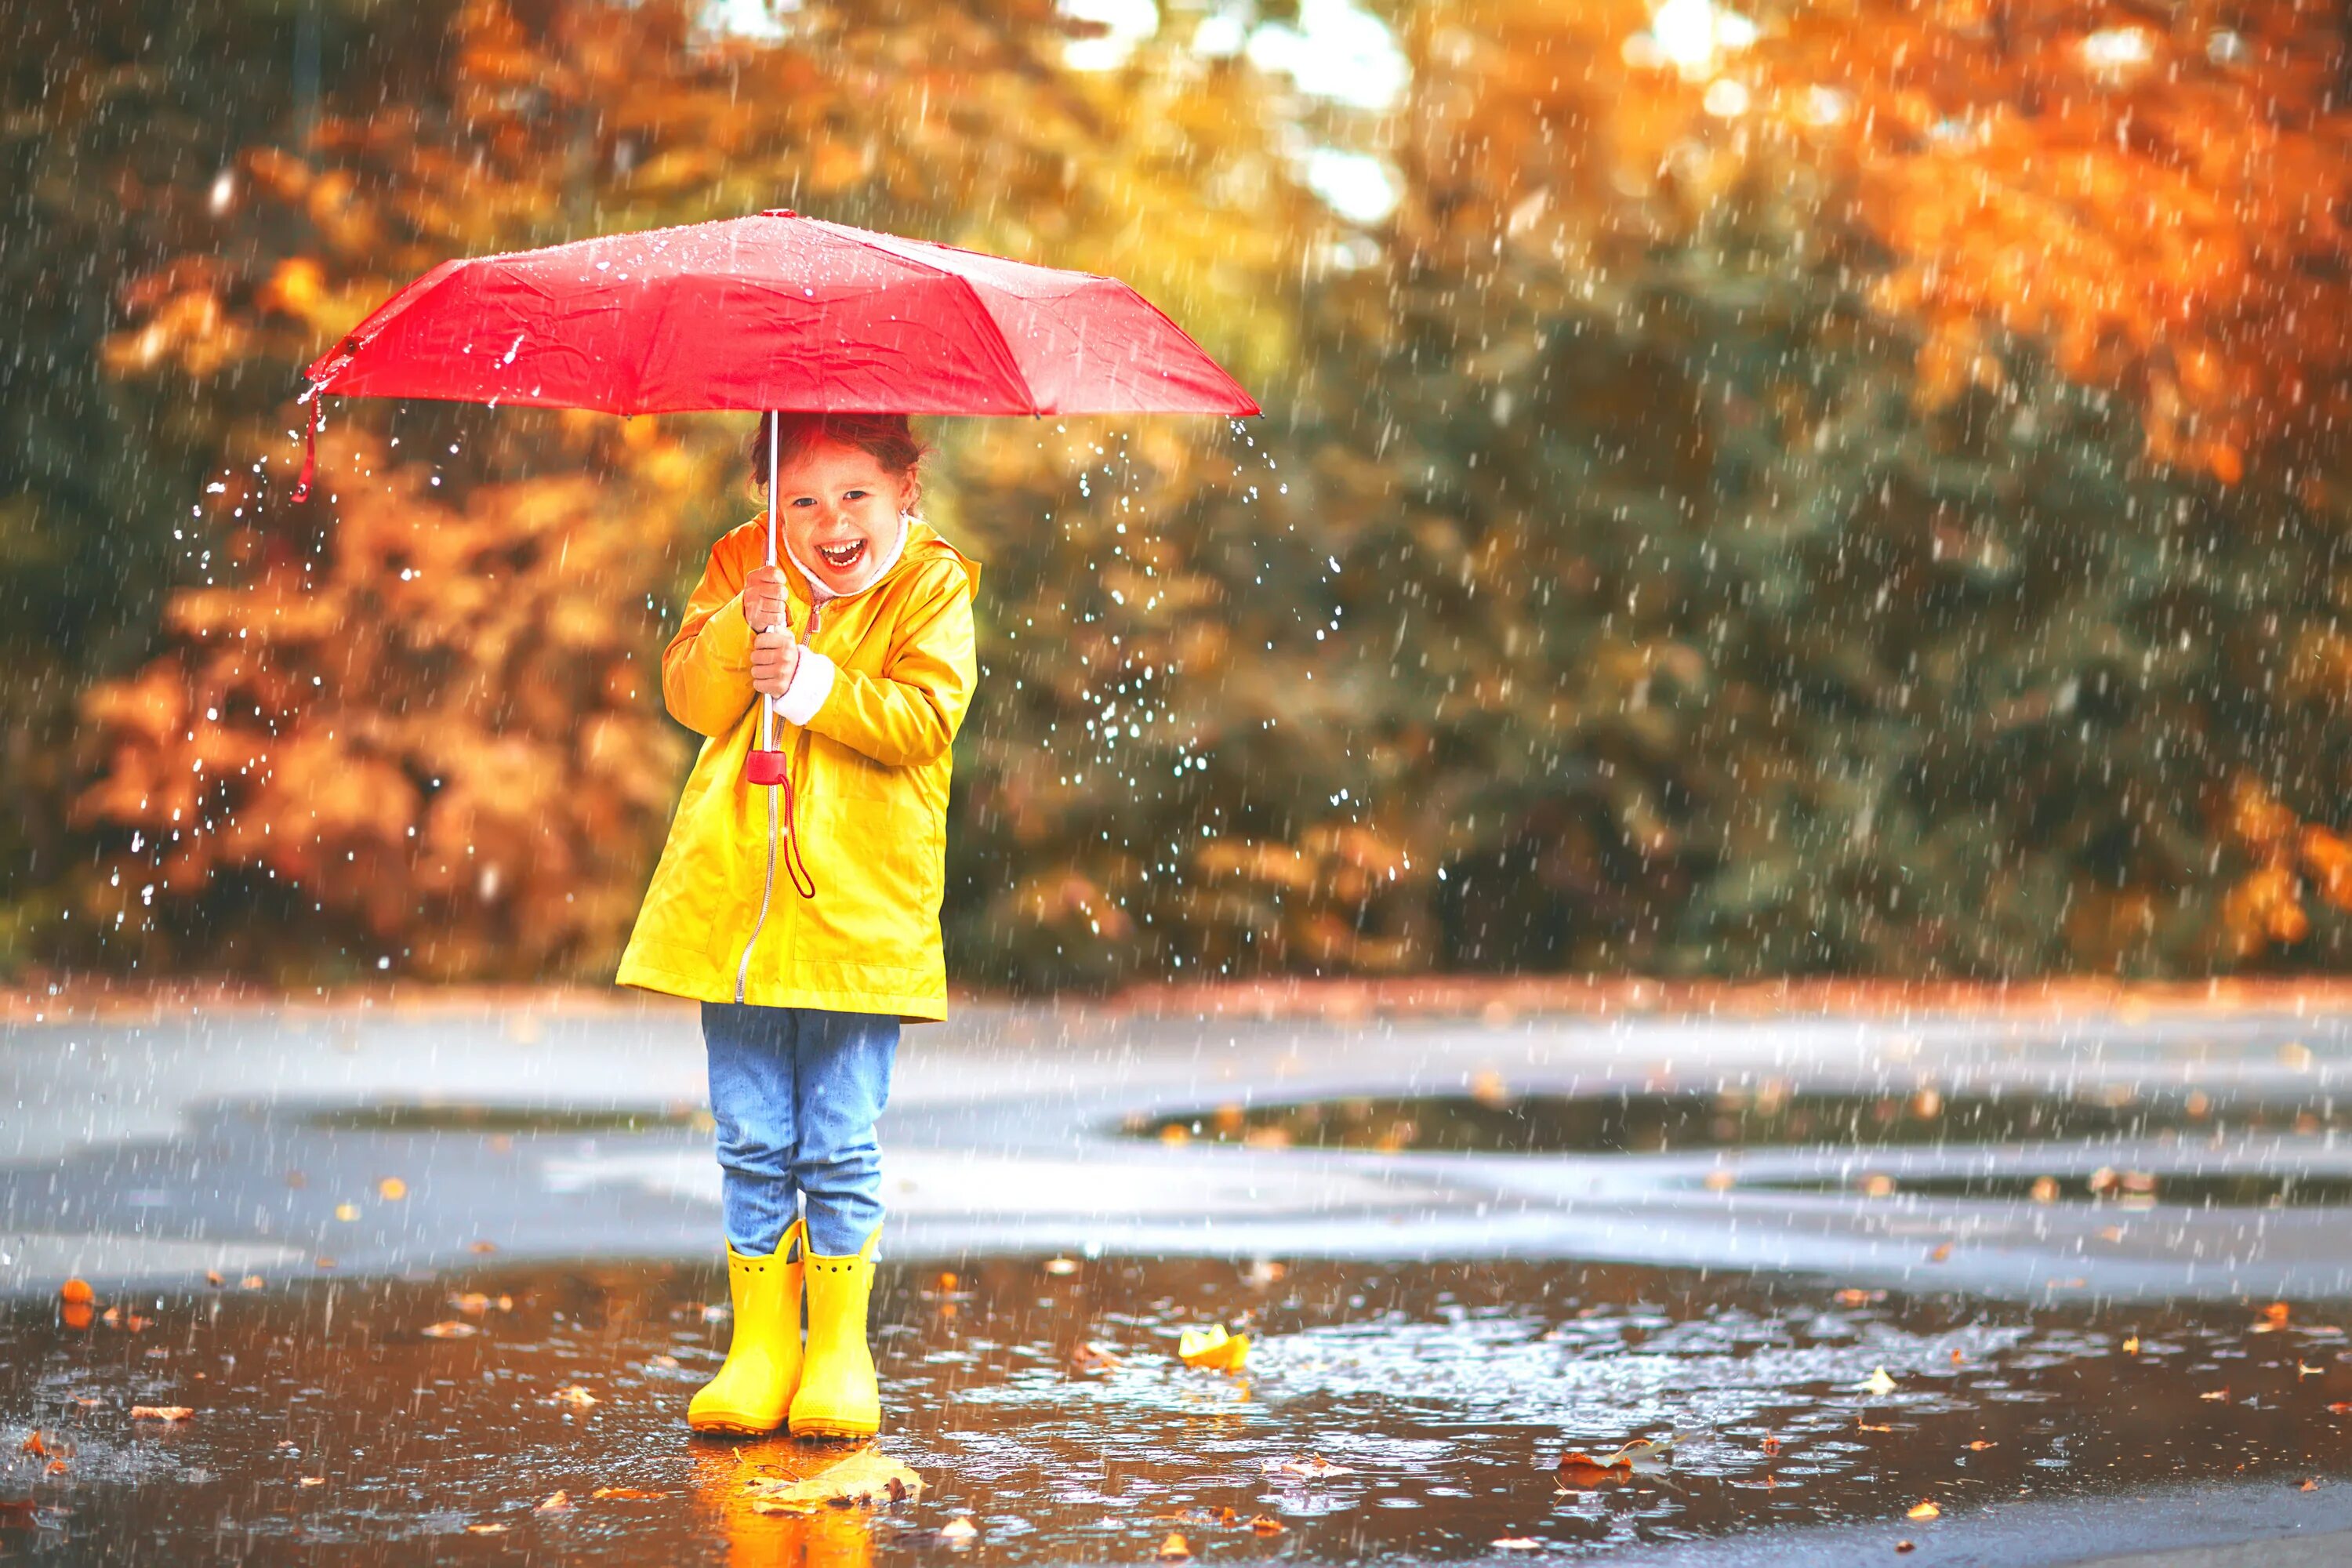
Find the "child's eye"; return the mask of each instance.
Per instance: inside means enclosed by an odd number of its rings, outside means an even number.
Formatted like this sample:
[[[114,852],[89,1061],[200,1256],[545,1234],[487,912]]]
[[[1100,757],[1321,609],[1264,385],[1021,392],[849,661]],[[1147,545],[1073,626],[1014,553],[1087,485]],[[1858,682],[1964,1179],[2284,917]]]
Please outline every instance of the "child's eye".
[[[864,497],[871,493],[861,489],[854,489],[845,493],[845,499],[854,500]]]
[[[815,498],[803,496],[794,499],[790,504],[796,507],[813,506],[815,502]]]

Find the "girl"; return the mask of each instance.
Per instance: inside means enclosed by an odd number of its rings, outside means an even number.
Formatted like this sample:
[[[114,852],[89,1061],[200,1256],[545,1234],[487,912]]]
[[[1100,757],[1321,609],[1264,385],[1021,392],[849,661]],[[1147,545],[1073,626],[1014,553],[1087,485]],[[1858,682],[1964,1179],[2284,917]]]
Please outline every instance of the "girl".
[[[886,1104],[901,1022],[945,1018],[945,984],[939,921],[951,750],[975,681],[972,605],[979,569],[915,516],[922,451],[903,415],[764,415],[751,447],[756,485],[774,464],[782,549],[771,564],[765,517],[720,538],[663,659],[664,700],[672,717],[704,737],[616,980],[701,1001],[721,1184],[734,1335],[725,1364],[688,1407],[695,1431],[841,1438],[869,1436],[879,1428],[878,1385],[866,1342],[866,1313],[883,1208],[875,1122]],[[777,700],[773,749],[758,754],[763,695]]]

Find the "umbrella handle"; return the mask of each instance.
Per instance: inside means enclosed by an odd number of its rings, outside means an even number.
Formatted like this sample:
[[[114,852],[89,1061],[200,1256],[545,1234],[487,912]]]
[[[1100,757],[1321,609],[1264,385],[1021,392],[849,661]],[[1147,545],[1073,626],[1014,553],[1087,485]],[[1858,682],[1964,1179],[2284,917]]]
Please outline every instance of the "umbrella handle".
[[[783,758],[775,744],[777,698],[764,692],[761,696],[761,711],[756,746],[746,758],[746,780],[756,785],[774,785],[784,782]],[[778,562],[778,481],[780,420],[770,414],[768,519],[766,543],[766,564],[772,569]],[[785,624],[790,626],[787,611]]]

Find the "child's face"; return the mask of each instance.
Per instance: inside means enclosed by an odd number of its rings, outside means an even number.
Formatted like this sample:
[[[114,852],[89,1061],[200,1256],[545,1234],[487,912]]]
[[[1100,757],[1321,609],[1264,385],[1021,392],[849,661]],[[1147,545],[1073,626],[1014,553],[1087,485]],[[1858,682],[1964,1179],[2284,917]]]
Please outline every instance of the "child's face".
[[[915,492],[911,479],[888,473],[873,456],[853,447],[826,442],[810,447],[781,469],[777,482],[782,529],[793,555],[836,594],[856,593],[871,583],[880,564],[898,544],[903,527],[899,514],[912,504]]]

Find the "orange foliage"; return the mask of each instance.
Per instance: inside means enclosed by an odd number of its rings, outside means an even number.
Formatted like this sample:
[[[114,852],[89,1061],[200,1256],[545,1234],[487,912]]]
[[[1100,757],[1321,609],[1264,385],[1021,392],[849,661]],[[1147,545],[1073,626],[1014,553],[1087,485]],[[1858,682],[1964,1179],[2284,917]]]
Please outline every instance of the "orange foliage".
[[[2070,380],[2125,394],[2138,409],[2148,457],[2236,484],[2257,452],[2312,453],[2352,418],[2352,121],[2342,8],[2269,0],[2227,7],[2201,0],[2166,16],[2083,0],[1867,0],[1773,16],[1727,4],[1709,40],[1652,38],[1649,9],[1624,0],[1578,6],[1493,0],[1477,5],[1412,7],[1405,20],[1418,59],[1444,68],[1440,84],[1417,93],[1403,145],[1414,195],[1401,220],[1418,251],[1463,260],[1489,247],[1551,259],[1586,297],[1613,285],[1630,245],[1688,237],[1731,201],[1761,198],[1811,233],[1889,322],[1918,337],[1915,399],[1933,410],[1972,385],[2002,390],[2013,345],[2038,344]],[[1753,40],[1725,36],[1739,11],[1759,19]]]
[[[393,464],[374,437],[330,430],[320,460],[339,479],[337,523],[326,551],[308,558],[281,529],[233,524],[227,553],[247,563],[234,582],[183,590],[169,605],[167,652],[130,679],[96,687],[85,706],[105,763],[78,812],[119,847],[86,902],[100,920],[143,923],[155,900],[191,907],[233,879],[277,885],[296,916],[325,917],[405,970],[433,974],[530,973],[604,957],[625,933],[642,873],[686,757],[681,737],[659,717],[658,679],[642,652],[658,642],[647,595],[667,590],[673,512],[644,481],[676,456],[667,444],[642,445],[604,482],[582,474],[475,488],[460,501],[436,500],[423,463]],[[212,498],[222,511],[256,499],[242,487]]]

